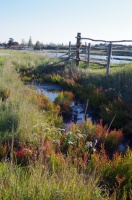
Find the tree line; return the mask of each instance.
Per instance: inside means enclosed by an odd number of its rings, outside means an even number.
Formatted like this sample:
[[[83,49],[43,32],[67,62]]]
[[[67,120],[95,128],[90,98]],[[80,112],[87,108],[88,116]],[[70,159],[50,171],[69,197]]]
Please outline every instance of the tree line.
[[[69,46],[68,48],[68,45],[63,45],[63,43],[58,45],[59,44],[54,44],[52,43],[44,45],[43,42],[38,41],[37,40],[35,44],[33,44],[31,36],[30,37],[28,41],[27,43],[23,38],[21,42],[22,43],[20,43],[16,41],[12,38],[9,38],[8,42],[6,43],[7,42],[0,43],[0,45],[4,47],[5,48],[19,47],[23,47],[26,46],[31,47],[35,50],[40,50],[47,49],[52,50],[50,49],[54,50],[58,49],[67,50],[68,50]]]

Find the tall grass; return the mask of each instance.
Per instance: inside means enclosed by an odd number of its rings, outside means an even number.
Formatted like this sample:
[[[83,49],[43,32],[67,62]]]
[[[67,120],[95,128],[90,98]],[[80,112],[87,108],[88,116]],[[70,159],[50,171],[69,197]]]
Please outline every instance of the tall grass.
[[[98,125],[87,122],[81,125],[71,125],[69,133],[66,133],[61,124],[62,120],[58,115],[59,107],[55,106],[48,101],[46,97],[40,95],[30,87],[23,84],[20,79],[23,73],[32,75],[32,70],[33,70],[35,78],[37,73],[36,66],[39,68],[40,72],[44,72],[44,70],[51,61],[50,59],[30,54],[23,53],[21,54],[14,54],[8,57],[4,58],[4,62],[2,61],[0,77],[0,157],[0,199],[7,199],[11,200],[20,199],[25,200],[30,199],[34,200],[38,199],[53,200],[69,199],[84,200],[94,200],[98,199],[103,200],[110,199],[114,200],[118,196],[123,200],[124,197],[131,197],[131,164],[131,151],[125,159],[121,156],[116,156],[117,162],[114,160],[110,160],[100,146],[91,155],[88,146],[96,136],[101,136],[101,142],[105,141],[104,145],[108,144],[115,147],[118,142],[118,136],[122,136],[121,131],[117,131],[115,130],[111,132],[101,124]],[[109,173],[114,171],[116,177],[120,171],[120,178],[124,177],[123,169],[125,169],[126,177],[128,177],[129,185],[127,185],[127,179],[123,187],[117,189],[116,186],[117,180]],[[126,167],[120,169],[120,158],[123,160]],[[106,187],[106,182],[109,186],[112,180],[113,185],[112,195],[109,187]],[[55,74],[56,67],[52,65],[48,73],[53,69]],[[63,66],[66,73],[73,72]],[[88,154],[90,154],[90,159],[88,159]],[[125,162],[130,162],[126,166]],[[56,80],[60,78],[59,74]],[[80,72],[78,69],[78,75]]]
[[[110,75],[108,76],[105,75],[105,69],[95,69],[97,70],[92,69],[92,65],[90,70],[88,69],[84,69],[86,70],[81,69],[81,78],[79,82],[82,84],[84,84],[86,86],[91,83],[97,86],[98,87],[102,86],[104,88],[108,90],[110,88],[114,89],[118,95],[119,93],[123,98],[127,100],[132,101],[132,97],[131,93],[132,87],[132,78],[131,80],[132,74],[132,64],[125,64],[123,65],[118,65],[111,68]]]
[[[107,192],[103,190],[104,195],[101,194],[101,188],[98,187],[99,175],[97,178],[95,174],[93,174],[86,176],[82,174],[78,174],[75,168],[66,166],[64,168],[60,173],[54,173],[50,174],[50,171],[46,171],[40,164],[36,165],[35,167],[31,165],[28,169],[23,169],[18,166],[11,166],[7,163],[1,163],[0,166],[1,177],[0,194],[0,199],[8,199],[12,200],[17,199],[25,200],[29,199],[34,200],[38,199],[49,200],[86,200],[94,200],[98,199],[103,200],[109,199]]]
[[[0,107],[0,143],[1,141],[0,150],[0,158],[2,155],[4,156],[4,150],[9,147],[11,155],[7,154],[2,159],[7,159],[0,163],[0,199],[33,199],[60,199],[96,199],[100,197],[100,199],[105,199],[101,194],[101,190],[98,185],[99,180],[92,175],[87,181],[85,176],[77,174],[77,169],[73,166],[68,166],[62,165],[62,170],[57,173],[59,167],[57,159],[56,154],[51,155],[50,161],[47,160],[47,164],[49,163],[50,167],[46,168],[46,165],[42,165],[41,157],[40,159],[39,157],[37,163],[31,159],[28,163],[28,167],[17,166],[16,156],[21,154],[17,152],[17,147],[19,152],[19,149],[23,144],[28,148],[32,146],[37,146],[43,143],[47,137],[50,138],[55,134],[56,130],[54,122],[55,119],[51,118],[49,114],[38,106],[35,102],[31,100],[32,93],[36,93],[26,86],[20,81],[19,76],[16,71],[16,64],[14,67],[14,62],[18,61],[18,65],[22,65],[20,59],[18,55],[6,59],[1,69],[0,80],[0,92],[1,96]],[[34,64],[32,63],[26,65],[31,67]],[[11,158],[11,163],[6,160]],[[6,94],[8,89],[8,95]],[[41,156],[41,149],[40,154]]]

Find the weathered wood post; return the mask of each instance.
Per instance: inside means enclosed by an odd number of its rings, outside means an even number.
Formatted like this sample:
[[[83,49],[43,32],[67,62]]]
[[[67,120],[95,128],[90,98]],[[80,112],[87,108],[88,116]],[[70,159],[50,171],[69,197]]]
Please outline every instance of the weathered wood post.
[[[87,49],[88,51],[87,43],[85,41],[85,61],[87,61]]]
[[[71,41],[69,41],[69,57],[70,59],[71,49]]]
[[[88,46],[88,56],[87,63],[87,67],[90,68],[90,55],[91,47],[91,43],[89,43]]]
[[[80,59],[79,55],[79,51],[81,46],[81,33],[77,33],[77,37],[75,38],[77,38],[76,49],[76,67],[78,67]]]
[[[112,52],[112,42],[110,42],[109,47],[108,58],[107,62],[106,75],[109,75],[110,71],[110,64]]]

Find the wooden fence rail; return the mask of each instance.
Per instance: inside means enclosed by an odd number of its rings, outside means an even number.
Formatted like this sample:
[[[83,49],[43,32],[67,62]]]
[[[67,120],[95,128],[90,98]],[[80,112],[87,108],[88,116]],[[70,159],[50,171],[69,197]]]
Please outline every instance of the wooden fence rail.
[[[109,43],[108,48],[107,59],[106,74],[107,75],[109,75],[110,71],[110,64],[112,53],[112,49],[113,43],[120,43],[125,42],[129,43],[127,42],[132,42],[132,40],[120,40],[110,41],[97,39],[87,38],[81,37],[81,33],[77,33],[77,35],[76,40],[77,38],[76,45],[76,66],[80,65],[79,64],[80,59],[81,61],[80,56],[80,48],[84,47],[84,45],[81,45],[81,40],[89,40],[94,42],[98,42]],[[90,57],[91,49],[91,45],[90,42],[86,48],[86,41],[85,43],[85,54],[87,51],[87,67],[90,68]],[[94,48],[94,49],[98,49],[99,51],[99,48],[95,47]],[[107,52],[107,50],[104,51]]]
[[[76,41],[76,46],[71,44],[71,42],[69,42],[69,51],[61,56],[60,57],[67,55],[68,57],[64,59],[74,60],[76,63],[77,68],[78,66],[80,61],[86,62],[87,64],[87,68],[90,68],[90,63],[94,63],[106,66],[106,75],[108,76],[110,73],[110,66],[111,62],[112,52],[116,55],[119,55],[119,51],[124,57],[124,53],[126,57],[128,55],[132,57],[132,45],[126,46],[127,45],[116,44],[114,43],[131,42],[132,42],[132,40],[122,40],[112,41],[100,40],[89,38],[87,38],[81,37],[81,33],[77,33],[77,37],[74,38],[78,39]],[[107,60],[106,65],[103,61],[102,63],[102,58],[99,58],[98,61],[91,59],[91,54],[93,55],[95,52],[97,56],[97,52],[100,51],[98,55],[103,55],[105,56]],[[82,44],[81,40],[88,40],[96,42],[102,42],[107,44],[105,46],[104,44],[101,46],[92,46],[91,43],[88,43],[88,45],[85,41],[85,45]],[[121,60],[123,60],[132,61],[132,58],[128,58],[124,59],[123,57],[117,58],[116,57],[112,59]],[[124,50],[121,50],[122,49]]]

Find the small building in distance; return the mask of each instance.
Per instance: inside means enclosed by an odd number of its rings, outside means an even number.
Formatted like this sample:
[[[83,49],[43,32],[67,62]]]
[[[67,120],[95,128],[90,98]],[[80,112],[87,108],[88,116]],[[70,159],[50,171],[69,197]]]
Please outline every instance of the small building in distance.
[[[25,50],[29,51],[33,50],[33,47],[29,47],[28,45],[23,46],[17,45],[11,45],[9,48],[13,50]]]

